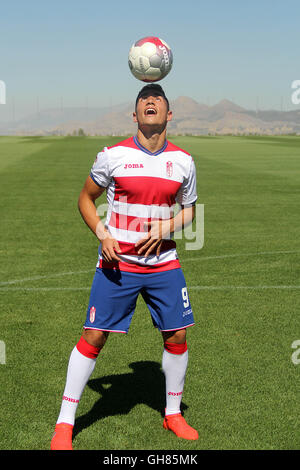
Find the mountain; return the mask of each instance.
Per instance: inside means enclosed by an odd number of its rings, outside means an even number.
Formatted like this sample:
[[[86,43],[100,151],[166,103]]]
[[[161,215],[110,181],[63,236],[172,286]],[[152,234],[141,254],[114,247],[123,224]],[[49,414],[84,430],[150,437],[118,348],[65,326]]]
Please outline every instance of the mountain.
[[[65,126],[69,128],[73,124],[72,130],[80,128],[82,123],[84,123],[96,120],[105,115],[107,115],[115,110],[122,111],[128,108],[129,104],[125,103],[116,106],[99,108],[87,107],[77,107],[55,108],[45,109],[25,117],[15,122],[0,123],[0,136],[5,131],[11,134],[42,134],[52,134],[54,129],[59,129]]]
[[[200,104],[191,98],[182,96],[179,96],[175,101],[171,101],[170,106],[175,118],[180,119],[184,118],[200,116],[205,113],[209,110],[209,106],[204,104]]]
[[[247,134],[251,133],[264,134],[270,134],[295,133],[300,135],[300,110],[290,111],[264,110],[255,111],[246,109],[229,100],[225,99],[212,106],[200,103],[189,97],[181,96],[170,102],[170,108],[173,113],[173,118],[168,125],[169,134],[191,134],[195,135],[212,134]],[[136,133],[136,125],[133,121],[132,114],[134,107],[134,103],[124,103],[113,107],[93,108],[82,108],[46,109],[15,122],[5,123],[0,124],[0,135],[66,135],[81,132],[90,135],[127,135]]]

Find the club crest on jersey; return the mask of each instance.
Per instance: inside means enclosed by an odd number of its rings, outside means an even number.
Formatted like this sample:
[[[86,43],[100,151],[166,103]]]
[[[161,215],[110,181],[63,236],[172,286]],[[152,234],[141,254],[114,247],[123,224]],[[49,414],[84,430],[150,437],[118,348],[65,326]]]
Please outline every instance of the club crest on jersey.
[[[92,324],[95,320],[95,316],[96,310],[94,306],[92,306],[90,310],[90,321]]]
[[[166,173],[168,177],[172,177],[173,173],[173,165],[171,161],[167,161],[166,164]]]
[[[141,163],[127,163],[124,165],[124,169],[135,168],[144,168],[143,164]]]

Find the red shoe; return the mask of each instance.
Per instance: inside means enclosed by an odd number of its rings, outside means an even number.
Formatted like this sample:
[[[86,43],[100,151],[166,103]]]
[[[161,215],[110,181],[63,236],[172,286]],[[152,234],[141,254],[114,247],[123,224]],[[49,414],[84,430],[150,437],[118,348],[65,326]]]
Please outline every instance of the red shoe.
[[[173,431],[178,437],[190,440],[198,440],[198,433],[195,429],[188,425],[186,421],[180,413],[176,414],[165,416],[163,423],[163,427],[168,430]]]
[[[50,449],[53,450],[73,450],[72,443],[72,437],[73,425],[66,423],[58,423],[60,424],[56,424],[54,433],[51,441],[51,445]]]

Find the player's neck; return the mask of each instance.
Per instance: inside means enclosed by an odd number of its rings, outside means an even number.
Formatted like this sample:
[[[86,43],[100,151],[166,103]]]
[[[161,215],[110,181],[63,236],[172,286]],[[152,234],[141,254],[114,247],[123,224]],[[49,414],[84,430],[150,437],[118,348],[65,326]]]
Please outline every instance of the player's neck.
[[[154,153],[158,151],[164,146],[166,139],[166,130],[165,130],[161,133],[147,133],[143,132],[139,129],[138,128],[137,134],[137,138],[139,143],[148,150],[152,153]]]

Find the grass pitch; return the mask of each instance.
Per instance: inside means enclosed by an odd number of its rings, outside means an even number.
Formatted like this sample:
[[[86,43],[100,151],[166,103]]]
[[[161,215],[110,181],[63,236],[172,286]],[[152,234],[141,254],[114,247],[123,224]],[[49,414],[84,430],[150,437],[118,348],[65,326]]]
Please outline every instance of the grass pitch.
[[[299,449],[299,382],[300,366],[292,362],[292,343],[300,338],[300,224],[300,137],[175,137],[169,139],[193,154],[197,166],[199,202],[205,204],[205,243],[202,250],[186,252],[184,239],[177,244],[197,325],[188,330],[189,363],[182,406],[187,421],[199,430],[199,441],[185,442],[162,428],[162,414],[164,407],[164,379],[161,371],[162,343],[160,335],[153,327],[147,308],[140,299],[128,335],[111,334],[100,356],[78,408],[74,442],[74,449],[166,449],[171,450],[226,449]],[[97,256],[97,242],[80,217],[77,207],[78,196],[98,150],[119,141],[119,137],[69,137],[0,137],[1,229],[0,302],[0,337],[2,350],[0,367],[1,389],[0,449],[48,449],[60,407],[69,355],[81,333]]]

